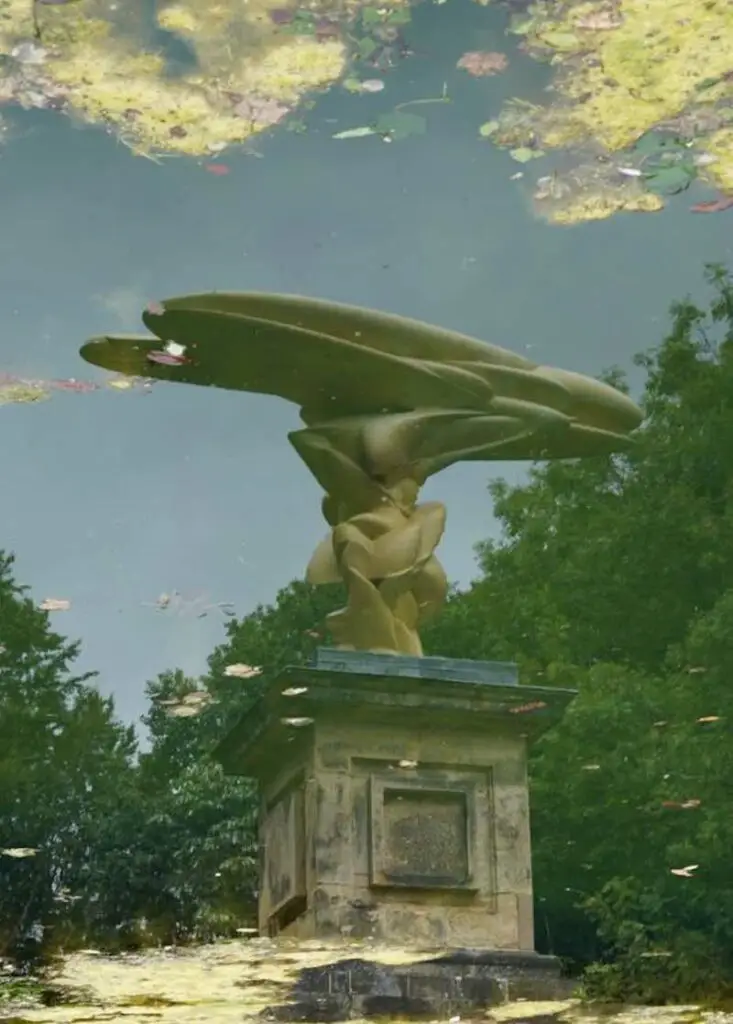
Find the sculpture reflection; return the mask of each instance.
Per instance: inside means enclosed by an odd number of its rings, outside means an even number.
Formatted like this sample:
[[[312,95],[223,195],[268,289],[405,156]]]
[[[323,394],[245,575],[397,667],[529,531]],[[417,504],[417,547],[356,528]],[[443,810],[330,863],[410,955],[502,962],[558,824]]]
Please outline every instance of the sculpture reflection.
[[[447,579],[434,553],[444,531],[446,511],[440,502],[417,503],[420,488],[427,478],[457,461],[570,458],[604,454],[626,448],[642,418],[641,410],[625,395],[610,386],[578,374],[536,364],[516,354],[466,336],[410,320],[364,309],[291,296],[212,293],[171,299],[148,308],[142,319],[155,337],[119,336],[92,339],[80,351],[89,363],[129,375],[276,395],[299,404],[304,428],[291,433],[288,438],[326,493],[321,508],[332,530],[316,550],[307,568],[307,579],[315,585],[343,580],[348,594],[347,607],[329,616],[328,626],[341,648],[421,655],[420,625],[439,610],[447,594]],[[162,361],[154,355],[161,341],[174,344],[176,355]]]

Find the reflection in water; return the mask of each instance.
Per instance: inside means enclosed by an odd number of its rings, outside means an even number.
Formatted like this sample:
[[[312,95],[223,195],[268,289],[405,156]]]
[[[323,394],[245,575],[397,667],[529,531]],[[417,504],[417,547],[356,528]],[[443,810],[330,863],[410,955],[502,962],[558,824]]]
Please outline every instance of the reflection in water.
[[[288,438],[325,491],[321,509],[332,530],[309,562],[306,579],[314,584],[344,583],[348,598],[347,607],[328,616],[328,625],[339,648],[422,655],[419,626],[440,611],[448,592],[448,580],[434,553],[445,526],[445,507],[436,501],[417,505],[419,490],[429,477],[459,461],[572,458],[609,453],[629,447],[629,433],[641,423],[642,413],[627,396],[588,377],[538,365],[512,353],[458,334],[372,311],[287,296],[213,293],[151,303],[142,315],[145,323],[166,346],[144,337],[106,337],[88,342],[81,351],[86,360],[101,367],[137,376],[145,368],[158,379],[277,395],[298,403],[305,428],[291,433]]]

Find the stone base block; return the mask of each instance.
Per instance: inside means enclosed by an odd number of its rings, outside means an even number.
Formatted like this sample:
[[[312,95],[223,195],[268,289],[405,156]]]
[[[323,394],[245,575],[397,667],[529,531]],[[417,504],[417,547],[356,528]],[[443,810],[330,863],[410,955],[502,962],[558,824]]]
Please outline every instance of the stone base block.
[[[262,1014],[265,1020],[289,1022],[327,1022],[361,1018],[399,1016],[448,1020],[451,1016],[478,1012],[490,1006],[517,999],[548,1000],[568,998],[573,982],[561,976],[561,965],[557,958],[526,951],[486,951],[465,949],[449,952],[431,959],[400,965],[387,965],[363,959],[345,959],[323,967],[305,968],[293,989],[289,1003],[267,1008]]]

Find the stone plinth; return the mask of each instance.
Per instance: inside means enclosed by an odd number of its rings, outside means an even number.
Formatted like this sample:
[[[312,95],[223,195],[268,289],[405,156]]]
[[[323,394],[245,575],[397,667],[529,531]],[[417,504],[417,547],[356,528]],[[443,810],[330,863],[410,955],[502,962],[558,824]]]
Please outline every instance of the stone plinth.
[[[398,945],[533,953],[534,941],[527,772],[527,744],[559,720],[575,691],[519,685],[514,664],[370,654],[319,648],[310,666],[287,668],[220,745],[215,755],[227,773],[255,777],[261,787],[259,928],[262,934],[301,938],[367,940]]]

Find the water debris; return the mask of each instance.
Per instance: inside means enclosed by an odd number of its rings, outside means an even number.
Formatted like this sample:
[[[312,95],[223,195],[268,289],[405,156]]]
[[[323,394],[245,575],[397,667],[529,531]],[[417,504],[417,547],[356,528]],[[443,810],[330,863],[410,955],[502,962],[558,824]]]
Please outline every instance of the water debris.
[[[612,9],[592,11],[577,18],[575,22],[576,27],[592,31],[601,31],[612,30],[620,27],[623,22],[623,16],[618,12]]]
[[[692,213],[705,213],[722,212],[733,207],[733,196],[721,196],[715,200],[699,202],[690,207]]]
[[[359,83],[359,91],[366,93],[374,93],[382,91],[385,87],[385,83],[382,79],[366,79]]]
[[[346,139],[370,136],[377,134],[376,130],[372,127],[368,126],[361,126],[354,128],[344,130],[334,134],[331,138],[338,139]]]
[[[229,174],[230,170],[228,165],[221,163],[206,163],[203,168],[211,174],[217,176],[224,176]]]
[[[504,53],[491,51],[470,51],[463,54],[457,63],[457,68],[466,70],[470,74],[476,77],[492,76],[505,70],[508,66],[508,58]]]
[[[148,303],[146,307],[146,312],[152,315],[156,316],[164,314],[165,310],[162,304],[158,302],[153,301]]]
[[[281,724],[296,728],[302,728],[310,725],[314,723],[314,719],[306,717],[292,717],[280,718]]]
[[[261,129],[276,125],[290,113],[291,108],[272,99],[250,96],[239,99],[234,108],[234,113]],[[213,164],[207,168],[211,171],[211,167],[226,167],[222,164]],[[228,167],[226,172],[216,171],[211,173],[228,173]]]
[[[581,770],[588,771],[593,771],[600,770],[601,766],[600,764],[588,764],[581,766]]]
[[[39,851],[38,848],[24,847],[13,847],[9,848],[0,848],[0,855],[7,856],[16,859],[23,859],[35,856]]]
[[[693,877],[693,872],[699,868],[699,864],[693,864],[680,868],[671,868],[669,872],[679,877],[689,878]]]
[[[545,708],[548,706],[544,701],[534,701],[526,704],[515,707],[509,709],[510,713],[515,714],[525,713]]]
[[[150,363],[167,366],[178,366],[187,364],[189,361],[185,356],[172,353],[164,349],[150,351],[146,353],[146,358]]]
[[[641,177],[643,172],[639,168],[620,166],[617,169],[619,173],[623,175],[628,177],[632,177],[636,178]]]
[[[68,599],[46,598],[40,603],[39,608],[44,611],[63,611],[71,609],[71,603]]]
[[[301,687],[289,687],[282,691],[282,696],[298,696],[303,694],[308,691],[308,687],[303,686]]]
[[[668,800],[662,802],[662,807],[666,809],[682,810],[695,809],[701,806],[701,800],[697,799],[692,799],[682,802]]]
[[[235,663],[228,666],[224,669],[224,675],[228,677],[247,679],[259,676],[263,671],[261,667],[248,665],[243,663]]]
[[[703,724],[714,723],[720,721],[720,716],[712,715],[700,717],[696,720],[698,724]]]
[[[40,46],[30,42],[23,42],[14,47],[11,51],[11,56],[21,64],[38,65],[45,63],[48,53],[46,49]]]
[[[402,769],[409,770],[413,770],[417,768],[418,764],[417,760],[405,759],[401,759],[398,763],[398,767]]]

